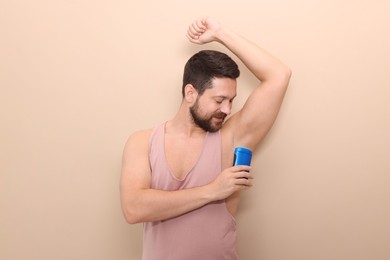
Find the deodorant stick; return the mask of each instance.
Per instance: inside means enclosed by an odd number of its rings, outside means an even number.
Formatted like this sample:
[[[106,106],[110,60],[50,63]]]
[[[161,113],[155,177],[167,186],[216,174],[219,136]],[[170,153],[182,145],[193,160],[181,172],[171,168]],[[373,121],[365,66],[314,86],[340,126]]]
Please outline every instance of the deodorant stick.
[[[234,161],[233,166],[240,165],[245,165],[250,166],[252,156],[252,152],[250,149],[242,147],[236,147],[234,151]]]

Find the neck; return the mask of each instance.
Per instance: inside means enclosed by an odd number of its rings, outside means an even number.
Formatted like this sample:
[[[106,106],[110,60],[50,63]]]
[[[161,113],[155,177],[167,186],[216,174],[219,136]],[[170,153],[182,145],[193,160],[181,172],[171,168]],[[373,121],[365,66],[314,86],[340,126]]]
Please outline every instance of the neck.
[[[182,103],[178,111],[174,117],[174,118],[168,121],[166,125],[166,129],[167,133],[173,133],[177,135],[180,135],[184,137],[196,137],[203,136],[207,133],[206,132],[194,123],[188,107],[184,104]]]

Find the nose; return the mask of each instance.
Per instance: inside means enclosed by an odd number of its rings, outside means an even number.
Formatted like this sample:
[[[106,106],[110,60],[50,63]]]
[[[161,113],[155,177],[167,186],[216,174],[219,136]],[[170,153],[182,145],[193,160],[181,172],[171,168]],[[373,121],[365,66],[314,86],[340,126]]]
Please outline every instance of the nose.
[[[221,112],[226,113],[224,114],[229,115],[231,114],[232,106],[231,102],[224,102],[222,106],[221,107]]]

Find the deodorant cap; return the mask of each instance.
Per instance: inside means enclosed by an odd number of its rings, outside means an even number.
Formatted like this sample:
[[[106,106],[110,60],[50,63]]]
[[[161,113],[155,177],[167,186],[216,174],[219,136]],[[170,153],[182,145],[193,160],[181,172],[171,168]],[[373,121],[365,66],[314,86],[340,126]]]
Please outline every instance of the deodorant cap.
[[[250,149],[242,147],[236,147],[234,151],[234,160],[233,164],[234,166],[239,165],[245,165],[250,166],[251,162],[252,152]]]
[[[234,151],[234,153],[238,153],[242,152],[240,153],[245,153],[251,156],[252,156],[252,151],[250,149],[243,147],[236,147]]]

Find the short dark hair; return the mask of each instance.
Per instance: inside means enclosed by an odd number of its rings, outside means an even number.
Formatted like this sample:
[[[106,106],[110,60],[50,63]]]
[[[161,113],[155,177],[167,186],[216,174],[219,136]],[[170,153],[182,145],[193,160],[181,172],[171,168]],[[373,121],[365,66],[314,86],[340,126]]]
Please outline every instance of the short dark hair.
[[[183,81],[182,90],[182,95],[184,98],[185,94],[184,89],[187,84],[192,84],[197,91],[199,95],[203,94],[205,90],[212,87],[211,81],[215,78],[228,78],[235,79],[239,77],[240,73],[237,63],[230,58],[227,54],[218,51],[210,50],[202,50],[191,57],[187,62],[184,69]]]

